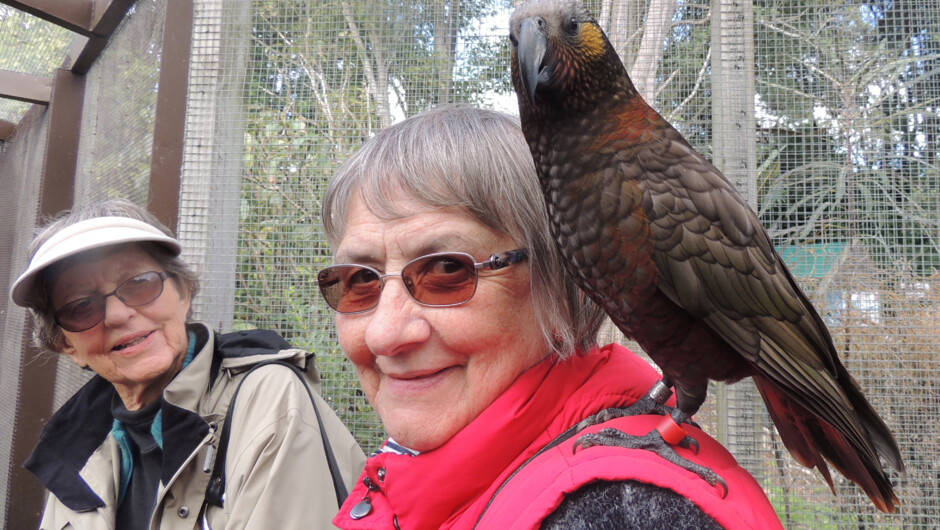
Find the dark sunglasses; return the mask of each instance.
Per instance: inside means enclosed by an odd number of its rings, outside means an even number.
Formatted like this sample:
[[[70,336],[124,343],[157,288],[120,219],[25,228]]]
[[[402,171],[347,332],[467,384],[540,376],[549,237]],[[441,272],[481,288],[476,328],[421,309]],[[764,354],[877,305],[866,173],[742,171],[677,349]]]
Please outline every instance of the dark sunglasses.
[[[165,273],[151,271],[140,274],[122,282],[111,292],[82,298],[69,302],[55,311],[53,316],[55,323],[68,332],[82,332],[95,326],[104,319],[107,298],[113,295],[128,307],[138,307],[154,301],[162,294],[164,287],[164,282],[167,277]]]
[[[345,314],[361,313],[374,309],[378,304],[386,279],[393,276],[401,277],[408,293],[417,302],[423,305],[441,307],[460,305],[470,300],[476,291],[479,269],[499,270],[527,259],[526,251],[522,248],[491,255],[487,261],[477,263],[471,255],[457,252],[437,253],[419,257],[406,264],[399,274],[384,274],[369,266],[354,264],[341,264],[331,266],[319,271],[317,278],[320,291],[327,304],[337,312]]]

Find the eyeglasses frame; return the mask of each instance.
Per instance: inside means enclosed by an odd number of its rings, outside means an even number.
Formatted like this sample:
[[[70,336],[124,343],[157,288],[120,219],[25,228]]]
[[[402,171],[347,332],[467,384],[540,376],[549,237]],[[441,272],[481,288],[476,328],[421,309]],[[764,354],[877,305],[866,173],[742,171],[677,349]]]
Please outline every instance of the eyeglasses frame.
[[[482,262],[476,262],[472,255],[464,252],[441,252],[429,254],[415,258],[406,263],[398,273],[391,273],[385,274],[370,266],[352,263],[335,264],[320,270],[318,274],[318,288],[320,275],[335,267],[345,267],[354,266],[369,270],[376,274],[380,283],[379,292],[375,305],[363,310],[347,312],[336,309],[328,302],[322,288],[319,288],[321,295],[329,308],[339,314],[348,315],[362,314],[374,310],[377,306],[387,278],[392,277],[399,277],[405,284],[405,279],[402,274],[411,264],[429,258],[458,255],[467,257],[472,263],[475,271],[486,269],[496,271],[523,261],[529,257],[526,249],[515,249],[490,255],[488,259]],[[418,300],[406,286],[406,291],[413,300],[420,305],[427,307],[453,307],[465,304],[471,300],[475,294],[479,279],[479,271],[474,278],[474,288],[468,298],[459,302],[448,304],[430,304]]]
[[[127,307],[137,308],[146,305],[156,300],[162,295],[165,288],[165,281],[169,277],[167,273],[156,271],[145,271],[130,277],[124,280],[117,285],[114,290],[104,294],[97,294],[76,299],[69,302],[60,307],[53,312],[53,320],[61,329],[74,333],[80,333],[93,328],[99,324],[105,319],[106,313],[107,297],[114,296],[119,300]],[[93,299],[101,297],[103,304],[101,319],[85,329],[79,330],[71,330],[65,327],[61,322],[58,313],[64,308],[76,302],[89,299]],[[153,273],[161,279],[160,290],[158,294],[152,299],[146,302],[134,305],[130,304],[116,293],[128,282],[143,275]]]

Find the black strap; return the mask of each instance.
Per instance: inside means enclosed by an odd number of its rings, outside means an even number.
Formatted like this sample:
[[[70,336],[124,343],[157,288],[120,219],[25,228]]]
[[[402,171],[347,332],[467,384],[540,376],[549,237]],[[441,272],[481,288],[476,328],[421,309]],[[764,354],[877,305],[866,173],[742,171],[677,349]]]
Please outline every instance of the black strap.
[[[302,371],[295,365],[279,360],[269,360],[254,365],[245,375],[240,382],[233,395],[223,423],[217,451],[217,455],[205,496],[205,502],[220,507],[224,504],[225,479],[224,470],[231,423],[237,394],[250,373],[261,367],[273,364],[281,365],[291,369],[301,380],[309,396],[316,415],[325,454],[329,467],[338,507],[342,505],[348,493],[333,452],[317,406],[312,392],[307,384]]]

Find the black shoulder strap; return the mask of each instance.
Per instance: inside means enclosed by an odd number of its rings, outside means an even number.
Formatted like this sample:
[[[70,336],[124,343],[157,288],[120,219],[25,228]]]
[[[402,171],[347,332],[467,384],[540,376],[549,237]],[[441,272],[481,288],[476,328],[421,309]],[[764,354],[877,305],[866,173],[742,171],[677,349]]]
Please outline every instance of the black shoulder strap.
[[[330,444],[328,437],[312,392],[303,376],[302,371],[295,365],[279,360],[269,360],[254,365],[243,377],[231,399],[229,407],[224,420],[220,436],[216,459],[205,495],[205,502],[220,507],[224,504],[225,479],[224,470],[230,430],[237,395],[242,385],[250,373],[261,367],[273,364],[279,364],[292,370],[302,382],[308,394],[316,415],[325,454],[330,471],[338,508],[342,505],[348,493]]]

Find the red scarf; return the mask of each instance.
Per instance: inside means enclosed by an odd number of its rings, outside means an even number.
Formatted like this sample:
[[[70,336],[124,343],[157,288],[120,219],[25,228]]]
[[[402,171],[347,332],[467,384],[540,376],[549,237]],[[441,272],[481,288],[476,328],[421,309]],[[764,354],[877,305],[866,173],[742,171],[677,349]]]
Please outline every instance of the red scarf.
[[[631,404],[641,397],[659,378],[654,369],[623,347],[610,345],[601,349],[560,362],[547,359],[525,372],[479,416],[441,447],[414,457],[391,453],[383,453],[369,458],[362,476],[333,522],[341,528],[354,529],[394,528],[393,520],[396,516],[401,529],[422,529],[472,525],[503,480],[538,450],[578,421],[604,408]],[[349,511],[366,496],[372,505],[370,514],[357,521],[349,517]],[[363,480],[366,476],[376,490],[369,492]]]

